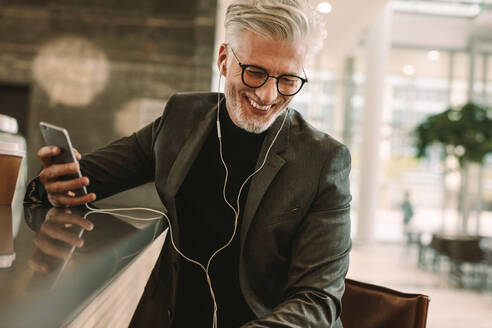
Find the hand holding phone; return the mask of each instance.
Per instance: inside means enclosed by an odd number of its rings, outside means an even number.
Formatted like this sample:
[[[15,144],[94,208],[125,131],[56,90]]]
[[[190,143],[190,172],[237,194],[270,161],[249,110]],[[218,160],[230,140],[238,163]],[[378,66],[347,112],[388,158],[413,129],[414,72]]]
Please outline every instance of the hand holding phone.
[[[43,122],[40,123],[41,132],[47,146],[41,148],[38,152],[38,156],[43,163],[44,168],[39,175],[39,179],[43,184],[48,194],[48,199],[53,206],[62,207],[76,206],[95,200],[95,193],[88,194],[86,188],[89,183],[88,177],[83,177],[80,171],[78,161],[81,157],[79,153],[73,148],[67,131],[63,128]]]

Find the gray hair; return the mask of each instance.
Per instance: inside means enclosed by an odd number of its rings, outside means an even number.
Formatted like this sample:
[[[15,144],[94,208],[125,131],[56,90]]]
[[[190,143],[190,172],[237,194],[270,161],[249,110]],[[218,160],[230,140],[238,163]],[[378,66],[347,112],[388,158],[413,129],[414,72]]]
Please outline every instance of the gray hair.
[[[258,34],[264,37],[277,40],[294,45],[307,47],[308,56],[314,54],[321,48],[323,40],[326,36],[325,24],[318,12],[309,5],[308,0],[233,0],[227,9],[225,19],[225,30],[226,42],[237,48],[241,32],[247,30]]]

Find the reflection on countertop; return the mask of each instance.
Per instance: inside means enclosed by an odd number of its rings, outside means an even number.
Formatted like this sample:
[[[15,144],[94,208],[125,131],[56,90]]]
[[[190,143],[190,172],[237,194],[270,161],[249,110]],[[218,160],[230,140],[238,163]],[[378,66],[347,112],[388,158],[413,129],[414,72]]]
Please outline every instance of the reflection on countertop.
[[[12,229],[12,213],[6,208],[0,211],[2,225],[10,224],[10,228],[1,232],[10,231],[9,236],[1,236],[0,253],[15,252],[16,257],[9,267],[0,268],[0,327],[54,327],[63,326],[66,321],[83,307],[145,248],[165,229],[164,220],[158,220],[135,224],[122,220],[110,214],[89,212],[86,208],[61,209],[36,205],[26,205],[24,209],[25,219],[21,224],[15,238]]]
[[[10,267],[15,259],[15,254],[13,246],[13,237],[14,239],[13,226],[12,213],[11,206],[0,205],[0,268],[6,268]]]

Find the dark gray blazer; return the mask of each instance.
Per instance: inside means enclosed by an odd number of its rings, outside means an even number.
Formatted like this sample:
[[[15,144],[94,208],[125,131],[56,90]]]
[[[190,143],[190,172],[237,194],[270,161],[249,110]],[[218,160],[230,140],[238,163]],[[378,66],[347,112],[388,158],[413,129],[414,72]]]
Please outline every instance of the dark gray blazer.
[[[329,136],[314,129],[294,109],[290,109],[280,116],[268,131],[259,156],[258,167],[281,124],[284,114],[288,116],[263,169],[252,179],[239,231],[240,245],[240,262],[239,271],[241,290],[247,302],[258,318],[244,327],[340,327],[341,298],[344,291],[344,278],[348,269],[350,247],[350,197],[349,184],[350,156],[346,147]],[[81,164],[83,174],[88,176],[91,182],[89,190],[95,192],[101,198],[153,180],[159,195],[168,212],[173,228],[173,235],[178,244],[179,219],[175,206],[175,196],[208,134],[214,133],[217,105],[217,93],[175,94],[168,102],[161,118],[130,136],[119,140],[104,148],[83,157]],[[169,327],[174,309],[174,298],[179,262],[177,255],[167,241],[131,323],[133,327]]]

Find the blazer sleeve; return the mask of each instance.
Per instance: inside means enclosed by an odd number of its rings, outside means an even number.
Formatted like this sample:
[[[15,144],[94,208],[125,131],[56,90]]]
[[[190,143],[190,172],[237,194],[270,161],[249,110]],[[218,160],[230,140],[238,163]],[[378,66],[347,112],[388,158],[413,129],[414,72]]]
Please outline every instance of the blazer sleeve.
[[[95,192],[99,200],[125,190],[135,187],[153,180],[154,176],[153,142],[155,134],[160,124],[160,119],[158,119],[130,136],[119,139],[107,146],[90,153],[83,156],[80,162],[82,175],[89,177],[90,181],[88,188],[88,192]]]
[[[82,175],[86,176],[90,179],[90,183],[87,188],[89,192],[94,192],[99,200],[125,190],[153,181],[155,170],[155,160],[153,150],[155,139],[161,128],[168,111],[166,109],[173,104],[176,96],[172,96],[169,100],[162,116],[138,131],[129,136],[117,140],[107,146],[90,153],[83,155],[80,164]],[[24,201],[28,202],[43,203],[49,203],[43,186],[37,177],[30,182]]]
[[[160,119],[150,124],[139,131],[127,137],[122,138],[105,147],[90,153],[83,155],[80,161],[81,175],[89,177],[90,183],[87,187],[88,192],[95,192],[98,200],[151,181],[154,173],[151,149],[152,141],[152,132],[159,123]],[[49,204],[46,191],[43,185],[39,180],[39,177],[35,177],[28,185],[24,201],[28,203],[38,203]]]
[[[243,327],[299,328],[316,327],[342,327],[339,319],[341,312],[341,299],[344,292],[344,282],[349,263],[349,252],[351,248],[350,229],[350,204],[351,198],[349,184],[349,176],[351,161],[348,149],[340,144],[327,158],[320,177],[318,194],[303,222],[296,233],[292,246],[291,261],[288,273],[288,286],[284,301],[280,304],[270,313],[254,321],[247,323]]]

